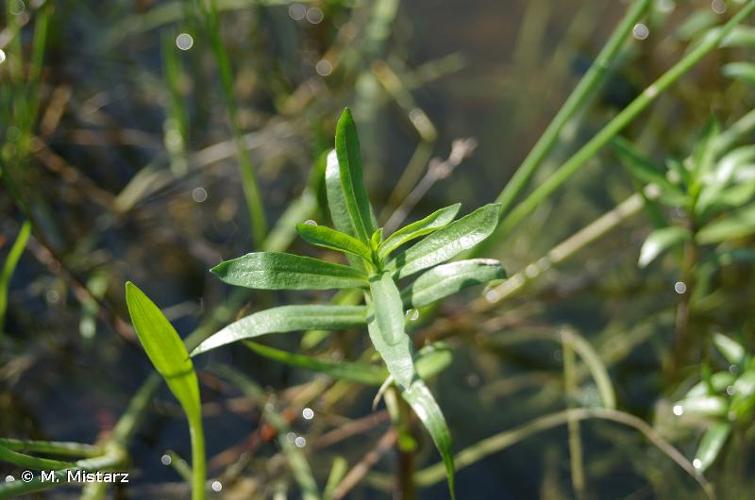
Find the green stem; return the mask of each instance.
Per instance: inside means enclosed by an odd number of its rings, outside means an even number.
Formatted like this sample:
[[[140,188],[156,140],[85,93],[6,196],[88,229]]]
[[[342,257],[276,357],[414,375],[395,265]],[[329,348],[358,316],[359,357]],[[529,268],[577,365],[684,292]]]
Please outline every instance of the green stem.
[[[608,69],[636,23],[644,14],[652,0],[637,0],[629,9],[621,23],[617,27],[587,72],[575,88],[535,145],[498,197],[496,201],[502,204],[502,214],[507,213],[515,200],[522,192],[537,169],[556,144],[563,129],[569,121],[586,103],[594,94],[596,89],[604,82],[608,75]]]
[[[16,268],[31,233],[31,222],[25,221],[21,228],[17,237],[11,248],[3,266],[0,276],[0,336],[3,333],[7,308],[10,282],[12,276]]]
[[[192,454],[192,500],[204,500],[205,496],[206,474],[205,445],[201,415],[197,418],[190,418],[189,422]]]
[[[197,0],[199,15],[204,18],[204,24],[205,30],[210,39],[213,51],[219,70],[222,90],[236,149],[244,194],[249,215],[254,243],[259,247],[263,242],[267,233],[267,225],[264,207],[254,168],[242,134],[237,110],[238,106],[234,93],[234,79],[229,57],[222,40],[220,32],[218,10],[215,0]]]
[[[40,453],[48,455],[52,455],[74,457],[94,457],[101,454],[101,447],[74,442],[61,442],[47,441],[27,440],[7,438],[0,438],[0,446],[14,451]]]
[[[512,229],[531,213],[549,196],[579,170],[622,130],[643,111],[663,92],[691,69],[704,57],[719,46],[722,40],[741,22],[755,10],[755,0],[751,0],[722,27],[710,32],[697,47],[692,50],[644,91],[610,122],[591,140],[579,150],[513,210],[503,218],[494,237],[500,238],[510,233]]]

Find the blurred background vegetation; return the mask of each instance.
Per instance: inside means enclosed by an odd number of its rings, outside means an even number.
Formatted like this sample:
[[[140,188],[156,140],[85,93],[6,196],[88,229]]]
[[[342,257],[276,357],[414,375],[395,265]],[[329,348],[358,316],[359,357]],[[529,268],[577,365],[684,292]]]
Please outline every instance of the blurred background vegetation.
[[[181,334],[208,335],[237,316],[279,303],[310,302],[326,294],[236,293],[207,272],[221,260],[263,248],[322,255],[295,238],[294,224],[325,217],[316,163],[332,145],[335,121],[344,105],[352,108],[360,133],[367,185],[382,224],[461,201],[463,213],[495,199],[593,60],[627,9],[622,1],[327,0],[306,2],[276,0],[158,1],[5,0],[0,35],[0,131],[3,188],[0,192],[0,262],[12,262],[12,247],[27,220],[32,233],[7,286],[7,308],[0,302],[0,436],[91,442],[105,439],[151,371],[126,322],[123,282],[134,280],[160,305]],[[605,148],[511,233],[487,246],[484,257],[500,258],[509,273],[531,283],[502,291],[472,289],[448,302],[414,331],[418,345],[442,338],[452,349],[453,361],[431,384],[451,428],[457,452],[501,431],[514,429],[512,445],[476,460],[457,474],[459,498],[704,498],[698,481],[633,427],[594,418],[519,436],[516,430],[568,406],[599,407],[600,392],[585,366],[572,367],[571,338],[585,339],[606,369],[620,409],[649,424],[653,436],[670,442],[690,461],[708,423],[678,424],[671,409],[692,385],[729,365],[711,346],[712,334],[725,333],[752,351],[755,343],[755,282],[752,235],[742,234],[700,249],[694,260],[673,250],[640,269],[640,247],[659,220],[640,203],[608,223],[607,229],[546,269],[531,266],[558,244],[632,196],[639,186],[614,149]],[[335,461],[372,466],[347,490],[349,498],[384,498],[392,490],[399,458],[385,443],[389,421],[384,408],[370,409],[375,390],[278,364],[235,344],[196,361],[202,387],[210,475],[220,480],[227,498],[300,497],[296,478],[264,412],[274,407],[308,460],[318,485],[324,485]],[[657,0],[610,66],[610,78],[561,132],[557,146],[530,183],[536,186],[686,52],[709,28],[729,18],[742,2]],[[713,117],[722,131],[754,109],[752,50],[737,45],[709,54],[622,133],[635,149],[657,164],[693,155]],[[128,445],[133,483],[115,492],[119,498],[182,498],[188,488],[166,456],[189,457],[189,446],[178,408],[161,388]],[[748,413],[705,475],[722,498],[747,498],[755,487],[755,427]],[[316,334],[277,336],[266,344],[323,358],[354,359],[366,346],[363,331],[323,337]],[[418,470],[439,461],[428,437],[417,427],[411,467]],[[419,498],[446,497],[443,475],[418,483]],[[447,178],[427,177],[427,166],[449,157]],[[689,222],[681,208],[662,209],[667,219]],[[259,192],[265,221],[251,210]],[[695,295],[678,289],[698,283]],[[753,144],[751,131],[736,144]],[[17,469],[0,463],[3,476]]]

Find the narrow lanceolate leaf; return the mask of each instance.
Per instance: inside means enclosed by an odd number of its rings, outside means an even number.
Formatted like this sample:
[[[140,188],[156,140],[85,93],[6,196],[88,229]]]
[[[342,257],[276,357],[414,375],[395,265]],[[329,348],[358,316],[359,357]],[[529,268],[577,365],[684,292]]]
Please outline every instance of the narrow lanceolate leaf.
[[[452,449],[452,442],[450,432],[441,410],[425,383],[420,379],[416,379],[408,388],[402,391],[402,396],[422,422],[430,435],[436,447],[440,453],[445,466],[448,485],[452,498],[455,497],[454,477],[455,471]]]
[[[380,366],[357,362],[332,361],[301,354],[297,354],[249,341],[243,342],[249,349],[262,356],[292,366],[324,374],[337,379],[350,381],[366,385],[375,386],[381,386],[389,375],[384,367]],[[450,349],[441,344],[433,344],[424,347],[417,353],[415,364],[418,375],[423,379],[431,377],[446,369],[452,361],[452,354]]]
[[[750,204],[706,225],[697,233],[696,238],[698,242],[702,244],[719,243],[728,240],[747,237],[755,233],[755,204]]]
[[[731,428],[730,424],[725,422],[721,422],[713,425],[707,430],[703,436],[693,461],[693,464],[698,471],[702,473],[713,463],[719,454],[729,435]]]
[[[176,331],[157,306],[137,287],[132,282],[126,282],[126,297],[127,307],[136,333],[150,360],[182,407],[189,424],[192,455],[192,500],[204,500],[205,496],[206,469],[201,406],[197,376],[186,348]]]
[[[248,254],[238,258],[222,262],[211,270],[215,275],[228,284],[257,289],[309,289],[313,290],[351,288],[366,286],[367,280],[364,274],[353,268],[312,258],[277,252],[259,252]]]
[[[739,343],[729,337],[719,333],[713,335],[713,343],[729,363],[736,365],[743,363],[746,355],[744,347]]]
[[[403,227],[390,235],[380,246],[380,256],[384,258],[402,245],[410,241],[433,232],[449,224],[454,219],[462,204],[458,203],[438,210],[428,216],[420,220]]]
[[[371,260],[371,252],[367,245],[349,235],[327,227],[308,223],[303,223],[296,226],[297,231],[302,238],[310,244],[355,255],[363,258],[367,260]]]
[[[651,160],[642,155],[630,142],[618,136],[612,143],[615,152],[623,166],[627,169],[632,176],[645,183],[652,183],[657,185],[664,191],[664,195],[677,197],[683,200],[683,194],[680,188],[671,183],[666,177],[662,169],[654,165]]]
[[[364,325],[366,321],[366,306],[306,305],[292,305],[272,308],[252,314],[232,323],[214,334],[205,340],[191,352],[193,356],[235,341],[254,338],[271,333],[278,333],[314,329],[341,329]]]
[[[243,342],[249,349],[262,356],[292,366],[325,374],[333,378],[350,381],[366,385],[379,386],[383,383],[386,377],[386,371],[383,367],[363,363],[325,360],[305,355],[293,353],[268,346],[249,341]]]
[[[349,216],[356,237],[366,243],[376,228],[373,221],[373,217],[368,197],[363,182],[361,154],[357,131],[350,111],[347,107],[339,118],[336,131],[335,146],[338,162],[341,187],[346,210]]]
[[[389,345],[394,345],[400,342],[406,335],[404,327],[405,321],[404,311],[400,293],[394,281],[389,273],[383,273],[380,277],[370,278],[370,291],[373,304],[373,316],[379,330],[384,341]]]
[[[431,234],[413,246],[396,256],[389,264],[389,268],[397,269],[396,278],[402,278],[449,260],[464,251],[472,248],[489,236],[495,228],[498,222],[501,205],[496,203],[483,206],[464,217]]]
[[[187,415],[198,415],[200,410],[200,401],[198,383],[192,362],[189,357],[186,347],[171,324],[165,317],[157,306],[133,283],[126,282],[126,300],[128,309],[135,331],[145,351],[153,365],[165,380],[169,388],[184,409]]]
[[[387,301],[377,303],[381,299],[373,298],[369,306],[368,319],[368,331],[372,344],[380,355],[397,384],[403,389],[408,387],[416,377],[416,372],[413,360],[413,351],[411,341],[404,329],[404,315],[399,293],[397,289],[392,293],[378,290],[378,297],[388,297]]]
[[[491,259],[469,259],[437,266],[422,274],[410,285],[401,292],[401,296],[405,305],[416,308],[423,307],[455,293],[467,287],[480,284],[484,284],[492,280],[505,278],[506,274],[499,261]]]
[[[646,267],[660,255],[665,251],[691,238],[691,234],[687,229],[680,227],[673,226],[656,230],[651,233],[642,245],[638,262],[639,267]]]

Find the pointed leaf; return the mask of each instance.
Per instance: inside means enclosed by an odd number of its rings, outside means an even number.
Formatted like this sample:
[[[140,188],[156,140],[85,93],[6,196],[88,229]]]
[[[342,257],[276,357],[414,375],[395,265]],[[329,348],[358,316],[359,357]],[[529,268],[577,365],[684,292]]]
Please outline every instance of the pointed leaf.
[[[249,341],[243,343],[250,349],[260,355],[288,365],[324,374],[337,379],[347,380],[366,385],[381,386],[389,375],[384,367],[357,362],[332,361],[294,353]],[[417,354],[415,364],[418,375],[422,378],[432,377],[449,366],[452,360],[452,355],[450,349],[441,344],[437,343],[422,348]]]
[[[383,259],[402,245],[412,240],[433,232],[447,225],[452,222],[461,206],[460,202],[455,204],[438,210],[428,216],[420,220],[403,227],[390,235],[383,243],[380,248],[380,255]]]
[[[723,397],[717,396],[695,396],[679,401],[674,408],[676,414],[678,406],[680,414],[707,417],[718,417],[726,415],[727,411],[727,402]]]
[[[363,181],[361,154],[357,131],[350,111],[347,107],[339,118],[336,130],[335,146],[338,162],[340,177],[341,188],[347,212],[356,237],[367,243],[375,228],[372,211]]]
[[[743,346],[729,337],[716,332],[713,337],[714,344],[728,362],[735,365],[739,365],[744,361],[746,353]]]
[[[495,203],[483,206],[464,217],[431,234],[416,244],[396,256],[388,265],[390,269],[397,269],[395,277],[399,279],[408,276],[446,261],[464,251],[472,248],[489,236],[497,226],[501,204]]]
[[[129,313],[136,333],[150,360],[160,374],[165,380],[169,388],[179,402],[190,419],[199,416],[200,410],[200,399],[197,379],[191,359],[183,342],[171,324],[156,305],[135,285],[131,282],[126,282],[126,300]]]
[[[278,333],[314,329],[341,329],[364,325],[366,321],[366,306],[307,305],[292,305],[272,308],[252,314],[232,323],[214,334],[205,340],[191,352],[193,356],[229,343],[244,339],[249,339],[272,333]]]
[[[303,223],[296,226],[298,234],[306,241],[310,244],[343,252],[358,256],[371,261],[371,251],[363,242],[346,234],[327,227],[308,223]]]
[[[718,456],[729,435],[731,428],[730,423],[722,422],[713,425],[705,432],[695,455],[693,463],[698,472],[702,473],[713,463]]]
[[[400,293],[390,274],[391,273],[383,273],[380,277],[370,278],[370,291],[373,303],[373,315],[383,338],[386,343],[390,345],[398,344],[406,334],[404,327],[405,321],[405,317]]]
[[[723,66],[722,71],[723,75],[731,78],[740,80],[751,85],[755,85],[755,64],[744,62],[733,62]]]
[[[367,284],[366,277],[363,273],[353,268],[312,258],[277,252],[259,252],[248,254],[238,258],[222,262],[211,270],[215,275],[228,284],[257,289],[291,289],[300,290],[305,289],[318,290],[362,287]]]
[[[441,410],[430,391],[421,379],[417,379],[406,389],[402,391],[402,396],[422,422],[430,435],[436,447],[440,453],[445,466],[448,485],[452,498],[455,497],[454,475],[455,471],[452,449],[452,442],[449,429]]]
[[[381,386],[387,375],[385,369],[379,366],[362,363],[352,362],[321,360],[310,356],[293,353],[249,341],[243,343],[251,350],[264,357],[289,365],[325,374],[336,379],[346,380],[373,386]]]
[[[414,308],[423,307],[458,292],[467,287],[480,284],[484,284],[492,280],[505,278],[506,274],[499,261],[491,259],[469,259],[437,266],[425,272],[401,292],[403,303]]]
[[[656,184],[666,193],[677,196],[683,196],[682,191],[667,179],[663,171],[652,163],[652,161],[643,155],[628,141],[618,136],[612,143],[614,150],[622,164],[629,171],[631,175],[643,182]]]
[[[390,373],[401,388],[408,388],[417,375],[413,360],[413,348],[411,341],[404,328],[404,314],[399,292],[388,273],[384,273],[382,277],[371,281],[371,293],[375,295],[368,307],[368,332],[374,347],[384,361]]]
[[[692,399],[705,396],[713,395],[721,393],[736,380],[736,377],[728,371],[721,371],[712,374],[708,383],[704,381],[699,382],[692,387],[685,395],[685,399]],[[710,393],[710,388],[712,388],[714,392]]]
[[[755,233],[755,204],[750,204],[706,225],[697,233],[696,238],[699,243],[704,244],[718,243],[729,240],[747,237]]]
[[[646,239],[642,246],[638,263],[640,267],[646,267],[660,255],[665,251],[689,239],[691,236],[687,229],[680,227],[672,226],[653,231]]]

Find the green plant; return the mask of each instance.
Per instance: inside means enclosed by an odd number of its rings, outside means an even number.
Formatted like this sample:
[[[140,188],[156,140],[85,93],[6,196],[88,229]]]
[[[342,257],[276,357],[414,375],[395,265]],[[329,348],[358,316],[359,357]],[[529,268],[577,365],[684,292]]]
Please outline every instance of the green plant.
[[[703,379],[686,392],[685,396],[674,404],[673,411],[675,416],[682,418],[682,422],[688,426],[701,427],[704,431],[692,463],[701,472],[708,468],[720,454],[727,439],[734,429],[745,430],[750,425],[755,414],[755,358],[745,350],[743,346],[731,338],[721,334],[714,334],[713,343],[727,364],[726,369],[711,373],[710,369],[703,365]]]
[[[204,437],[201,413],[201,404],[197,377],[191,360],[184,344],[173,327],[154,303],[133,283],[126,282],[126,301],[135,331],[150,360],[156,369],[165,380],[168,387],[179,402],[187,418],[190,430],[192,454],[192,500],[202,500],[205,496],[206,468],[205,464]]]
[[[408,311],[429,305],[470,285],[481,284],[504,277],[504,272],[498,261],[486,259],[464,260],[447,264],[443,263],[478,244],[492,233],[499,217],[500,207],[496,204],[486,205],[455,221],[459,204],[444,208],[385,237],[377,226],[362,179],[362,165],[356,128],[350,112],[347,108],[338,121],[334,152],[330,154],[325,174],[329,211],[336,230],[310,221],[297,225],[297,231],[304,240],[314,245],[343,252],[348,258],[349,266],[296,255],[274,252],[257,252],[223,262],[212,269],[213,273],[228,284],[257,289],[291,289],[296,290],[357,289],[364,293],[365,305],[293,305],[276,307],[252,314],[225,327],[201,343],[191,354],[195,355],[238,340],[255,338],[265,334],[311,329],[341,329],[366,326],[372,343],[387,367],[390,382],[398,386],[403,397],[428,430],[444,461],[450,490],[454,491],[450,433],[441,411],[416,369],[414,348],[406,327]],[[421,272],[425,272],[400,291],[398,281]],[[420,242],[405,246],[421,237]]]

